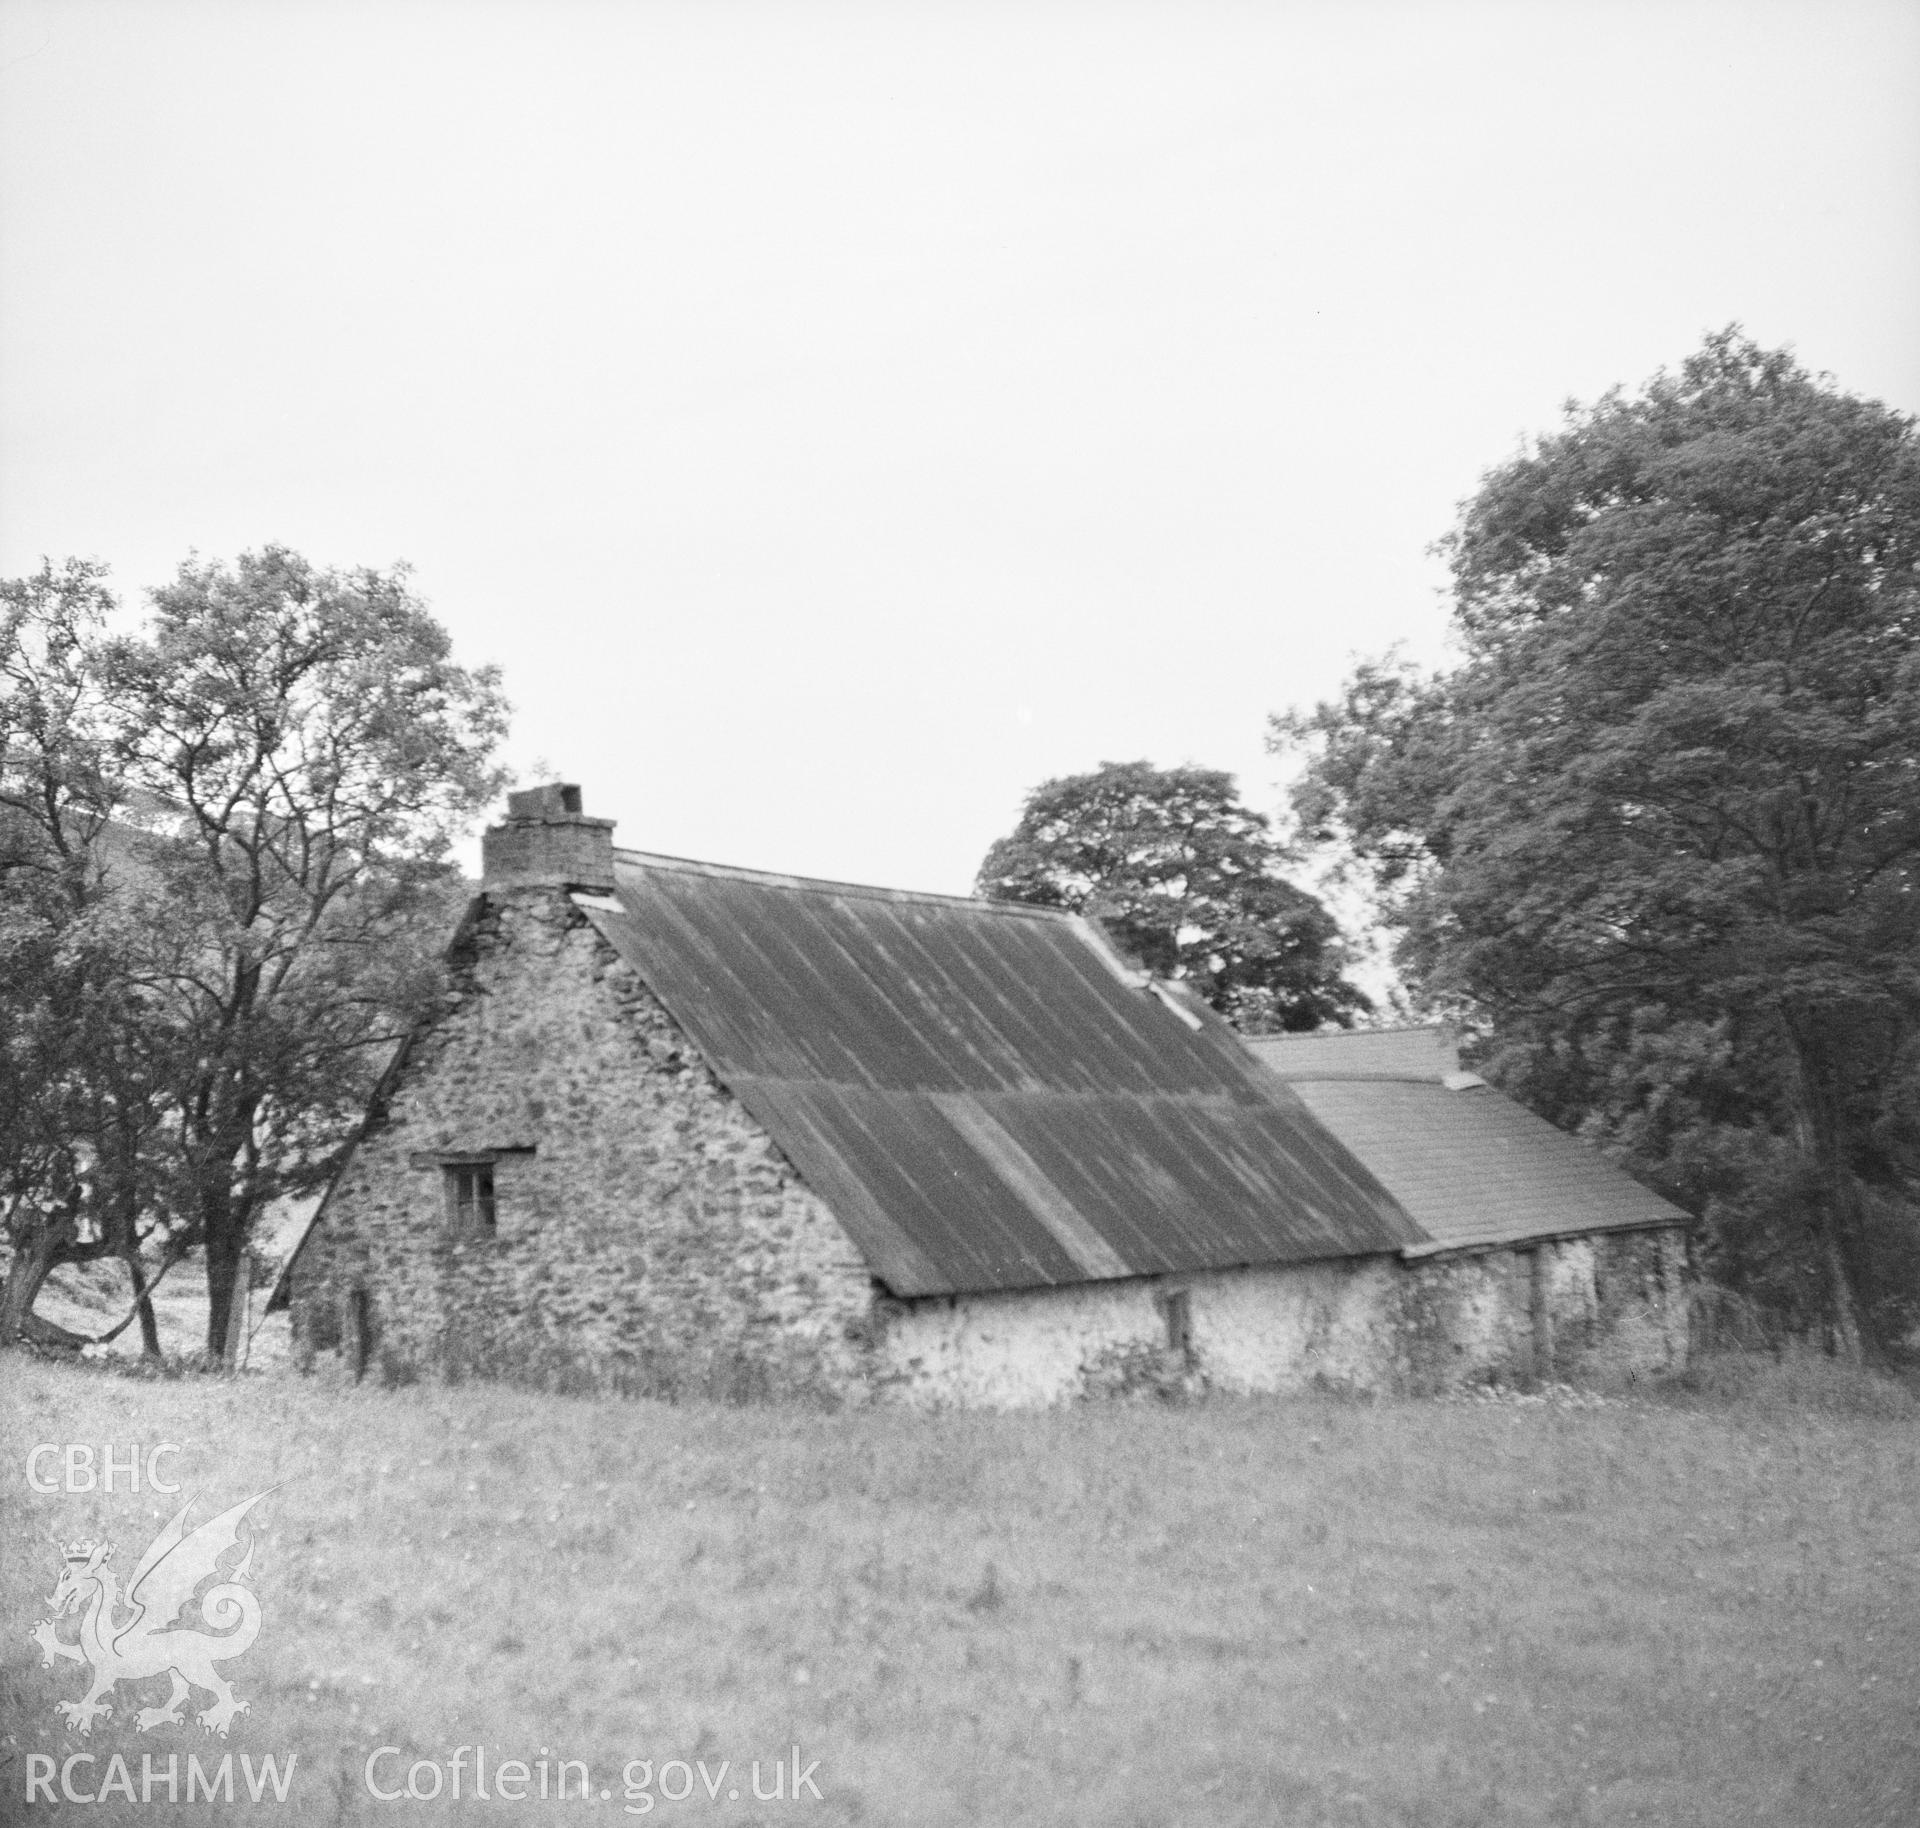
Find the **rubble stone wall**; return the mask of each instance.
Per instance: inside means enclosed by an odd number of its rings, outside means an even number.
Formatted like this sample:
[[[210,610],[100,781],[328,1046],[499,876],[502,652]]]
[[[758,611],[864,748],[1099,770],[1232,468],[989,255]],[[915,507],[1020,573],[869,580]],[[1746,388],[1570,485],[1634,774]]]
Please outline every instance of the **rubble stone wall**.
[[[764,1131],[715,1078],[659,1001],[563,894],[537,889],[487,896],[455,960],[451,1009],[413,1044],[368,1132],[338,1180],[294,1270],[295,1343],[307,1361],[329,1351],[352,1356],[357,1310],[370,1328],[367,1369],[387,1377],[491,1375],[564,1387],[727,1395],[846,1389],[860,1383],[872,1284],[862,1259],[824,1204],[805,1187]],[[441,1157],[492,1153],[497,1216],[492,1237],[461,1235],[453,1220]]]
[[[1588,1382],[1614,1386],[1681,1369],[1688,1350],[1684,1244],[1677,1230],[1599,1235],[1408,1262],[1385,1256],[880,1304],[883,1320],[874,1369],[879,1386],[900,1400],[925,1405],[1026,1406],[1107,1393],[1213,1390],[1261,1394],[1320,1385],[1388,1394],[1437,1394],[1487,1383]],[[1168,1298],[1185,1295],[1184,1347],[1176,1350],[1168,1320]]]

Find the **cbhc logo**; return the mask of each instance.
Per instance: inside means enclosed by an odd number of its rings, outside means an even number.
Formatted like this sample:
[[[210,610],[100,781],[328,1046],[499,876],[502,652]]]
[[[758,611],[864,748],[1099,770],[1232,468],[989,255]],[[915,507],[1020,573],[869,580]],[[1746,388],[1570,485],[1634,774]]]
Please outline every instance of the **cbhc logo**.
[[[114,1492],[116,1474],[127,1476],[127,1490],[137,1493],[141,1490],[142,1454],[139,1444],[128,1444],[125,1459],[117,1459],[113,1444],[101,1446],[98,1469],[93,1445],[41,1443],[27,1457],[27,1480],[34,1492]],[[151,1491],[170,1494],[180,1491],[178,1484],[164,1482],[159,1473],[160,1457],[181,1452],[179,1445],[162,1442],[146,1452],[144,1459],[146,1485]],[[41,1462],[54,1456],[64,1460],[63,1473],[42,1474]]]

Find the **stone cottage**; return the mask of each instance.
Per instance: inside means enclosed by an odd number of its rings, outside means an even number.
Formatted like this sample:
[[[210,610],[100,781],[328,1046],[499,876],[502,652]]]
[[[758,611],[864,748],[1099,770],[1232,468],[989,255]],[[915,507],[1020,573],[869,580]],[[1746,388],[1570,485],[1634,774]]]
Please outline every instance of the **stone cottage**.
[[[1685,1357],[1680,1215],[1584,1152],[1579,1202],[1550,1210],[1564,1183],[1541,1183],[1535,1207],[1440,1208],[1394,1150],[1380,1172],[1335,1092],[1384,1081],[1262,1058],[1184,989],[1132,969],[1085,920],[1052,910],[805,880],[614,849],[611,821],[585,816],[577,787],[555,785],[510,795],[507,820],[485,835],[482,887],[453,942],[447,1007],[396,1054],[355,1144],[273,1292],[292,1306],[299,1359],[347,1375],[504,1376],[566,1387],[1014,1405],[1168,1383],[1259,1392],[1320,1380],[1373,1389],[1424,1389],[1596,1367],[1621,1376],[1666,1370]],[[1451,1059],[1411,1085],[1449,1114],[1475,1108],[1445,1086]],[[1449,1162],[1475,1151],[1436,1114],[1428,1129]]]

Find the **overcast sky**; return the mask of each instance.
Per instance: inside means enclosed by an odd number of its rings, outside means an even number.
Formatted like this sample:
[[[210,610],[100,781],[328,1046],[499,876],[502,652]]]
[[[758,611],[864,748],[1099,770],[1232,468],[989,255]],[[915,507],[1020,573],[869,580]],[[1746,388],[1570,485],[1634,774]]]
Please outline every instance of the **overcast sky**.
[[[72,553],[101,557],[132,601],[180,562],[281,541],[326,564],[405,561],[466,660],[500,662],[517,710],[511,760],[577,780],[623,844],[775,869],[959,892],[1035,783],[1114,758],[1227,767],[1270,803],[1265,714],[1332,693],[1356,652],[1442,653],[1435,541],[1479,476],[1576,397],[1643,380],[1729,321],[1905,411],[1920,407],[1920,5],[1811,0],[1793,4],[983,4],[682,3],[3,0],[0,4],[0,576]]]

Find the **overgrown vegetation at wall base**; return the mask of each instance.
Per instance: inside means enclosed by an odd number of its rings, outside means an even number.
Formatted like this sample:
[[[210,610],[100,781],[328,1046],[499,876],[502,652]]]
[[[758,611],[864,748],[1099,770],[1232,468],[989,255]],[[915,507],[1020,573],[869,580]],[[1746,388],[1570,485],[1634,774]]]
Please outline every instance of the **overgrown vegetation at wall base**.
[[[281,1823],[624,1819],[622,1776],[633,1761],[763,1769],[798,1746],[820,1792],[771,1816],[839,1825],[1183,1824],[1456,1828],[1645,1822],[1753,1828],[1907,1828],[1920,1810],[1920,1564],[1911,1504],[1920,1471],[1915,1399],[1901,1386],[1816,1360],[1709,1372],[1664,1400],[1115,1402],[1031,1414],[838,1412],[540,1398],[491,1386],[328,1393],[300,1380],[148,1381],[25,1362],[6,1416],[0,1675],[10,1821],[56,1814],[17,1806],[26,1759],[71,1754],[158,1754],[298,1756]],[[181,1500],[152,1493],[29,1491],[23,1466],[37,1442],[178,1443],[168,1467],[201,1516],[265,1489],[250,1576],[264,1618],[257,1644],[226,1670],[249,1709],[220,1743],[193,1729],[132,1730],[133,1689],[83,1743],[53,1713],[82,1689],[75,1665],[44,1668],[29,1637],[60,1567],[54,1539],[107,1538],[130,1563]],[[581,1760],[597,1800],[509,1807],[373,1799],[366,1764],[383,1790],[478,1745],[490,1761]],[[662,1821],[770,1820],[726,1786],[651,1810]],[[157,1813],[107,1800],[84,1810],[90,1823],[151,1822]]]

